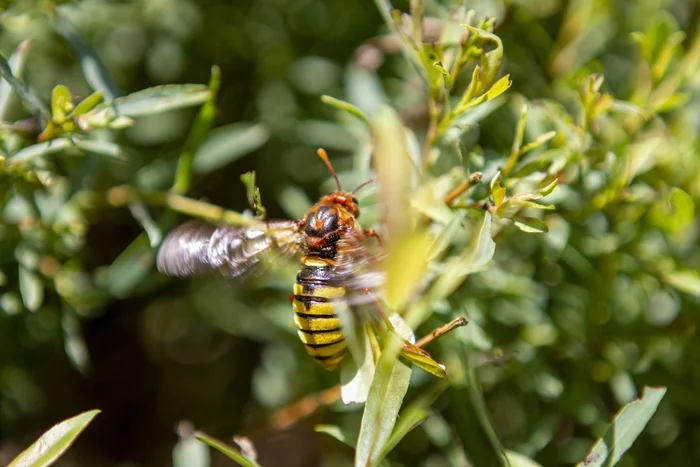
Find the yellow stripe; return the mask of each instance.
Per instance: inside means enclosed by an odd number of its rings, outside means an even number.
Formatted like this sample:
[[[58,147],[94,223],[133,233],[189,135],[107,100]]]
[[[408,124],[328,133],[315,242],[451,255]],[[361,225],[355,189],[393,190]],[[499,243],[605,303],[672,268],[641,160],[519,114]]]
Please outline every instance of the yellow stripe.
[[[295,322],[300,329],[312,331],[327,331],[339,329],[341,325],[340,319],[338,317],[330,318],[325,318],[307,319],[295,313],[294,318]]]
[[[332,302],[322,303],[316,303],[310,304],[307,310],[305,303],[295,299],[293,302],[293,308],[295,312],[307,314],[318,315],[335,315],[333,304]]]
[[[293,289],[293,293],[296,295],[304,295],[313,297],[328,298],[330,299],[341,298],[345,296],[345,289],[342,287],[320,286],[314,286],[312,292],[305,294],[303,291],[303,287],[300,283],[295,283]]]
[[[325,369],[329,370],[333,370],[337,369],[345,358],[346,352],[344,352],[336,358],[328,359],[316,359],[317,362],[322,365]]]
[[[347,348],[347,344],[344,340],[335,344],[317,348],[306,346],[306,349],[310,356],[314,356],[329,357],[337,354]]]
[[[306,344],[314,344],[318,345],[323,344],[328,344],[337,342],[344,338],[344,335],[342,330],[324,332],[320,333],[311,334],[298,330],[298,334],[301,341]]]
[[[333,261],[311,256],[303,256],[301,259],[301,264],[312,267],[326,267],[333,266]]]

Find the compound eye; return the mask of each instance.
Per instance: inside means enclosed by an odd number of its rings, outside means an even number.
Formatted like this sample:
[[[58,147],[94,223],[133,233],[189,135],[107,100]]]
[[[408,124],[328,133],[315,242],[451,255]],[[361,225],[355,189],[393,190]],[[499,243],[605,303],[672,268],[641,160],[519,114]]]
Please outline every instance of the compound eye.
[[[352,198],[352,202],[356,204],[359,204],[356,198],[356,197],[353,196]]]

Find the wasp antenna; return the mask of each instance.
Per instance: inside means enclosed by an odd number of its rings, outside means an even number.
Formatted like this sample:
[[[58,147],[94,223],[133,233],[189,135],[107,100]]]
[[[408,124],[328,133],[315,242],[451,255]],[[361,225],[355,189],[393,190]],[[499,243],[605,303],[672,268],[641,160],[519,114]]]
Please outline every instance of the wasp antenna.
[[[318,156],[321,158],[328,168],[331,174],[336,182],[338,192],[339,191],[343,191],[339,180],[330,162],[327,154],[325,150],[320,147],[317,151]]]
[[[378,179],[374,178],[373,178],[361,184],[354,189],[351,193],[352,194],[354,194],[362,188],[376,181]]]

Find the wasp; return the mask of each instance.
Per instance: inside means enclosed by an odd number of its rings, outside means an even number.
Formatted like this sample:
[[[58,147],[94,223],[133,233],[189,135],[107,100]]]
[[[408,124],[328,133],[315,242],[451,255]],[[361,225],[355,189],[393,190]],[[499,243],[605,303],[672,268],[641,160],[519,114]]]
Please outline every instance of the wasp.
[[[383,256],[368,249],[368,239],[374,237],[381,246],[381,238],[373,229],[363,229],[357,219],[361,213],[354,193],[374,180],[364,183],[351,192],[344,191],[325,151],[319,149],[318,153],[336,182],[337,190],[324,196],[299,220],[261,221],[255,224],[239,227],[228,225],[215,226],[198,221],[190,221],[173,230],[164,240],[157,255],[157,269],[168,276],[185,277],[213,270],[230,277],[241,277],[274,252],[290,258],[301,252],[299,269],[291,298],[298,335],[308,354],[327,370],[336,370],[348,354],[348,343],[337,309],[338,303],[353,304],[374,302],[381,315],[384,316],[374,292],[382,283],[383,277],[377,266]],[[404,340],[401,354],[437,376],[445,377],[444,367],[433,360],[428,353]]]

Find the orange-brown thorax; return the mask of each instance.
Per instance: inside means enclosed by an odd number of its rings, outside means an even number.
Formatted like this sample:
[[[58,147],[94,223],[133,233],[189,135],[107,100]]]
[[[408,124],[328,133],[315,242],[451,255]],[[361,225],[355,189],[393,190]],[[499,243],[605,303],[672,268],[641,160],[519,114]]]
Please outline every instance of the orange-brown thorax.
[[[306,216],[301,222],[304,236],[303,243],[307,252],[319,249],[337,241],[342,233],[351,230],[361,230],[356,218],[359,214],[359,208],[356,200],[351,193],[337,191],[325,196],[311,208]]]

